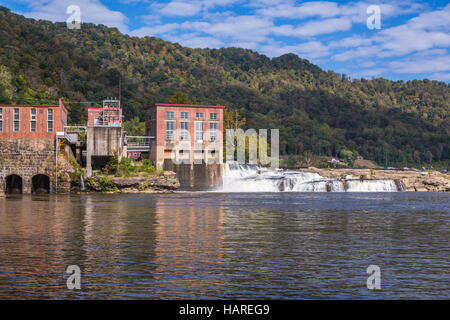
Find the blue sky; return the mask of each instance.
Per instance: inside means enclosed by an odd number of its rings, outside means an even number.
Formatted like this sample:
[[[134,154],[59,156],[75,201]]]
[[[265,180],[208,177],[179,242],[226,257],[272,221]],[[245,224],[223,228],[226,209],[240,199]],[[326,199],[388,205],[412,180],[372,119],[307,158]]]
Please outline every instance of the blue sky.
[[[154,36],[190,47],[217,48],[234,46],[248,48],[272,57],[291,52],[309,60],[326,70],[332,70],[357,78],[383,77],[395,80],[421,79],[426,78],[450,82],[450,4],[446,1],[416,1],[410,0],[388,1],[369,0],[365,1],[343,1],[243,0],[113,0],[17,0],[13,2],[0,0],[1,4],[27,17],[57,21],[66,21],[70,15],[66,13],[68,5],[80,6],[82,22],[92,22],[118,28],[124,33],[135,36]],[[366,9],[371,5],[378,5],[380,9],[381,29],[369,29],[366,22],[369,16]]]

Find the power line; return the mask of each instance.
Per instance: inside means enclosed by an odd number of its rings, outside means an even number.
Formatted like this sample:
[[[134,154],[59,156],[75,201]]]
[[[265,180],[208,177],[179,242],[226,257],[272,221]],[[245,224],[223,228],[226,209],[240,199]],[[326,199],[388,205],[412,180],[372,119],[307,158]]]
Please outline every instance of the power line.
[[[56,105],[59,101],[59,100],[39,99],[35,98],[19,97],[14,97],[15,100],[24,101],[43,102],[52,103],[56,103]],[[64,101],[70,104],[102,104],[103,101],[78,101],[64,100],[63,98],[63,103]]]

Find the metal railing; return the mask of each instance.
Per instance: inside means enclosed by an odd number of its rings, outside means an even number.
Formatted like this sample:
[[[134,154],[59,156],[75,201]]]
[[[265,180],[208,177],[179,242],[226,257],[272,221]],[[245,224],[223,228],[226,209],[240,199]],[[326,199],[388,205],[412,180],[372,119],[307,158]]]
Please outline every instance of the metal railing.
[[[126,136],[127,146],[130,147],[149,147],[151,144],[151,140],[155,138],[154,137],[146,136]]]
[[[64,136],[70,143],[85,142],[86,138],[86,126],[82,125],[69,125],[64,127]]]

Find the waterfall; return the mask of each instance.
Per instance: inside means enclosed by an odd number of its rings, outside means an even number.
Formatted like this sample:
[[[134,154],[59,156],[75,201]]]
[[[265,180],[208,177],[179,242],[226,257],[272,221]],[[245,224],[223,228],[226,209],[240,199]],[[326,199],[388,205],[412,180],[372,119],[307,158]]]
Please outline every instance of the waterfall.
[[[399,191],[396,184],[394,180],[346,180],[347,186],[347,192],[395,192]]]
[[[263,168],[253,165],[241,164],[234,162],[225,164],[223,180],[223,187],[216,191],[225,192],[392,192],[403,191],[394,180],[363,180],[356,176],[348,176],[342,179],[321,177],[318,173]]]
[[[80,189],[81,191],[85,191],[86,190],[85,183],[84,179],[82,175],[80,175]]]

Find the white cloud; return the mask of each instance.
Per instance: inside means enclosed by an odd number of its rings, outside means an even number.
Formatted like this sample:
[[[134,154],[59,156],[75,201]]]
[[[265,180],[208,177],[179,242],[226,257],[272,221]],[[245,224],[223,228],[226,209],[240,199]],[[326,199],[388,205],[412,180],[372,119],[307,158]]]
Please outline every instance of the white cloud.
[[[193,37],[184,36],[183,39],[179,39],[173,38],[171,41],[180,43],[181,45],[186,46],[193,48],[219,48],[224,46],[224,43],[216,38],[211,37],[191,36]]]
[[[22,13],[27,17],[38,19],[48,20],[56,22],[65,22],[71,15],[66,13],[67,8],[71,5],[76,5],[80,7],[82,22],[92,22],[98,24],[103,24],[112,27],[116,27],[123,32],[127,32],[128,30],[127,23],[128,19],[122,12],[110,10],[98,0],[29,0],[24,2],[28,4],[30,11]]]
[[[368,57],[376,56],[380,58],[384,58],[399,57],[413,54],[419,52],[426,52],[430,54],[431,50],[444,50],[450,46],[450,34],[444,31],[450,27],[450,20],[441,18],[450,16],[450,4],[443,9],[424,13],[416,17],[409,20],[405,24],[381,30],[371,37],[366,38],[354,37],[345,38],[339,41],[334,41],[330,42],[330,47],[334,48],[345,47],[349,47],[353,44],[356,48],[335,54],[333,58],[338,61],[348,61],[356,59],[364,60]],[[442,19],[437,21],[434,19]]]
[[[272,33],[276,35],[296,37],[307,37],[316,36],[316,35],[333,33],[339,31],[348,31],[351,27],[351,21],[346,18],[334,18],[321,21],[311,21],[297,27],[293,27],[292,25],[285,25],[277,26],[272,28]]]
[[[388,65],[397,73],[408,74],[416,74],[447,71],[450,70],[450,55],[444,55],[440,56],[434,57],[431,60],[430,57],[408,58],[392,62]]]
[[[205,14],[210,9],[214,8],[218,6],[227,6],[234,3],[239,0],[175,0],[167,3],[154,2],[150,7],[153,10],[159,13],[160,15],[168,17],[189,17],[196,16],[200,14]]]
[[[329,42],[328,46],[331,48],[338,48],[355,47],[371,45],[372,43],[372,39],[368,38],[364,38],[360,36],[351,36],[353,37],[349,37]]]
[[[270,30],[273,24],[270,20],[253,16],[239,16],[235,17],[228,17],[222,22],[213,23],[207,30],[201,30],[212,35],[221,37],[230,38],[236,41],[256,41],[260,42],[265,41],[270,33]]]
[[[279,4],[275,6],[263,8],[258,10],[257,13],[258,14],[269,17],[281,17],[295,19],[304,19],[304,18],[316,16],[324,18],[331,17],[338,15],[339,11],[338,4],[333,2],[325,2],[320,1],[316,2],[306,2],[299,6],[296,6],[292,4]]]
[[[173,1],[163,6],[159,9],[159,13],[166,16],[183,16],[187,17],[189,16],[193,16],[197,14],[201,11],[202,7],[201,3],[195,2],[192,3],[179,1]]]
[[[260,43],[253,41],[233,41],[235,42],[231,42],[229,46],[228,44],[227,47],[232,47],[243,48],[253,50],[260,50]]]
[[[146,3],[150,2],[152,0],[119,0],[119,2],[127,4],[131,4]]]
[[[352,78],[368,78],[377,77],[385,73],[387,69],[383,68],[377,68],[373,69],[366,69],[360,70],[356,72],[348,72],[352,74]]]
[[[206,32],[211,26],[211,24],[207,22],[196,21],[192,22],[189,21],[185,22],[180,26],[184,29],[191,30],[204,31]]]
[[[437,72],[439,73],[434,73],[426,77],[427,78],[434,80],[445,81],[450,81],[450,72],[444,73],[446,72]]]
[[[321,21],[314,21],[306,23],[302,25],[297,28],[298,35],[303,36],[311,36],[323,34],[333,33],[339,31],[348,31],[351,27],[351,21],[346,18],[332,18],[334,19],[329,19]]]
[[[438,10],[421,14],[420,16],[413,18],[409,21],[409,25],[413,28],[417,29],[421,29],[434,30],[438,29],[450,30],[450,4],[441,10]]]
[[[151,27],[144,27],[134,30],[129,35],[141,37],[146,36],[156,36],[168,33],[169,32],[173,31],[179,28],[180,25],[176,23],[170,23],[172,24],[158,25]]]
[[[362,64],[361,62],[360,67],[366,68],[370,68],[376,66],[376,63],[372,61],[368,61],[363,63]]]
[[[321,43],[317,41],[309,41],[296,45],[288,46],[284,46],[279,43],[275,42],[261,47],[262,52],[270,57],[274,57],[289,53],[294,53],[302,57],[310,60],[314,60],[321,57],[327,56],[331,53],[327,50],[329,49]]]
[[[372,59],[376,57],[379,53],[381,50],[381,48],[374,46],[363,46],[365,47],[360,47],[355,49],[336,54],[333,57],[334,60],[344,62],[342,61],[347,61],[354,60],[358,58],[362,60],[367,59]]]
[[[424,6],[419,4],[408,1],[387,2],[379,1],[367,1],[352,2],[348,4],[339,4],[336,2],[323,1],[305,2],[299,5],[294,1],[286,1],[280,4],[278,0],[274,6],[274,1],[264,1],[263,3],[257,2],[253,4],[256,6],[261,6],[262,8],[256,11],[257,14],[269,17],[296,19],[300,20],[313,17],[325,18],[338,17],[345,17],[355,22],[361,23],[366,21],[367,17],[367,8],[371,5],[379,5],[382,16],[386,18],[392,17],[414,12],[418,12]]]
[[[408,24],[395,27],[380,31],[379,35],[373,39],[380,43],[385,52],[385,56],[398,55],[404,55],[415,51],[426,50],[435,47],[445,47],[450,46],[450,35],[442,32],[427,31],[412,27],[408,22]]]

